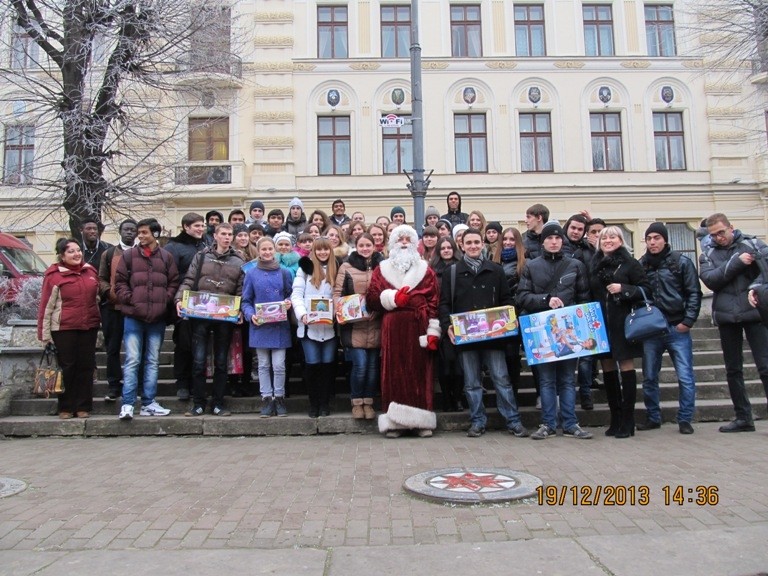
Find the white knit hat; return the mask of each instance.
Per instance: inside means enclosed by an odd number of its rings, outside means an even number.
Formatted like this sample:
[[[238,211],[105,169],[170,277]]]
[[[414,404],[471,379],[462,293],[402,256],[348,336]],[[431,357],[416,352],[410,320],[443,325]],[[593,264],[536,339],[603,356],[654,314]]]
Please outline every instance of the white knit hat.
[[[294,197],[290,202],[289,205],[289,209],[295,206],[299,206],[303,212],[304,207],[302,202],[298,197]]]

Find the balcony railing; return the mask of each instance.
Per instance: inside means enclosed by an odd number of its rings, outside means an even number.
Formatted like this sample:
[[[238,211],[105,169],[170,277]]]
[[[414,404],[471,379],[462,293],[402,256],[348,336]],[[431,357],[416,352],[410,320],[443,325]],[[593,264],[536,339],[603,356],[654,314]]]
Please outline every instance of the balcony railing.
[[[195,165],[177,166],[175,169],[175,178],[174,180],[176,185],[211,185],[232,184],[232,165],[215,165],[207,164],[205,165]]]

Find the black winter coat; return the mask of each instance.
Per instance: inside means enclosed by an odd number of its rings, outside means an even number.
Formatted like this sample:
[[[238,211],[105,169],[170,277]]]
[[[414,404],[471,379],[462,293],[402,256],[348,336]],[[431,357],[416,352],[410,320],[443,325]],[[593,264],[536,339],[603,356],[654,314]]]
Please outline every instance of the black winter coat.
[[[192,261],[197,253],[206,247],[205,239],[197,239],[193,237],[185,232],[181,232],[180,234],[172,238],[164,248],[173,255],[180,277],[184,277]]]
[[[517,290],[516,301],[521,315],[539,312],[551,309],[549,303],[551,298],[556,297],[561,299],[565,307],[589,301],[590,292],[586,269],[581,262],[569,256],[565,256],[562,251],[557,253],[544,252],[542,256],[526,262]]]
[[[490,308],[514,304],[513,299],[503,270],[500,265],[484,259],[476,275],[463,260],[446,269],[442,275],[439,314],[442,332],[446,334],[451,323],[450,314]],[[459,350],[494,349],[504,350],[506,346],[506,339],[502,338],[478,343],[460,345]],[[452,267],[456,267],[455,294],[451,290]]]
[[[758,279],[760,272],[757,262],[747,265],[739,259],[740,254],[746,252],[753,253],[757,252],[764,258],[768,258],[768,246],[760,240],[735,230],[733,243],[726,247],[721,247],[715,243],[700,255],[700,277],[704,284],[714,292],[712,307],[712,316],[716,325],[749,322],[760,322],[759,312],[750,306],[747,299],[749,286]]]
[[[599,356],[604,358],[611,357],[617,361],[643,357],[643,342],[629,343],[624,336],[624,322],[627,315],[631,312],[632,308],[643,300],[639,287],[642,287],[647,297],[652,298],[651,287],[641,264],[630,255],[626,248],[622,246],[611,254],[606,255],[599,251],[592,260],[589,272],[592,297],[601,304],[611,349],[610,353]],[[612,283],[621,283],[621,291],[616,294],[609,294],[606,287]]]
[[[681,323],[689,327],[693,326],[697,319],[701,308],[702,294],[695,265],[690,258],[678,252],[666,251],[662,256],[657,268],[652,266],[654,259],[647,254],[640,258],[640,262],[643,266],[652,289],[654,303],[664,314],[669,324],[674,326]]]

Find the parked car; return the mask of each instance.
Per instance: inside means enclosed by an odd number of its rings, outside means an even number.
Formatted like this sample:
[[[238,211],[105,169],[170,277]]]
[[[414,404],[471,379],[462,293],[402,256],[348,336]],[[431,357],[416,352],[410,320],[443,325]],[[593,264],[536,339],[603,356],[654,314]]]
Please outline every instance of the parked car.
[[[27,245],[12,235],[5,233],[0,233],[0,277],[3,281],[4,288],[0,293],[0,305],[13,304],[19,286],[26,278],[43,276],[47,266],[37,254]]]

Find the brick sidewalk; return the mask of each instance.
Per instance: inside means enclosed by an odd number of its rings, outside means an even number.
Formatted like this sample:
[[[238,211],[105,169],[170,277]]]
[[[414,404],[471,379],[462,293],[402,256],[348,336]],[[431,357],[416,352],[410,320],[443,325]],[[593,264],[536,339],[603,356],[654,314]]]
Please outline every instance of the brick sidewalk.
[[[602,535],[658,534],[765,525],[768,521],[768,459],[764,458],[768,425],[759,421],[757,433],[725,435],[717,432],[718,424],[698,424],[694,436],[681,436],[674,424],[622,441],[599,436],[590,442],[559,438],[540,442],[514,438],[499,431],[474,440],[457,433],[441,433],[433,438],[388,440],[378,436],[340,436],[248,438],[194,438],[22,439],[3,442],[0,475],[29,482],[26,492],[0,500],[0,550],[204,549],[369,546],[464,543]],[[538,476],[549,486],[648,485],[650,502],[648,506],[540,506],[535,500],[501,505],[470,507],[432,504],[406,495],[400,487],[407,476],[432,469],[460,466],[508,467]],[[694,488],[698,485],[718,486],[718,506],[664,505],[662,486]]]

